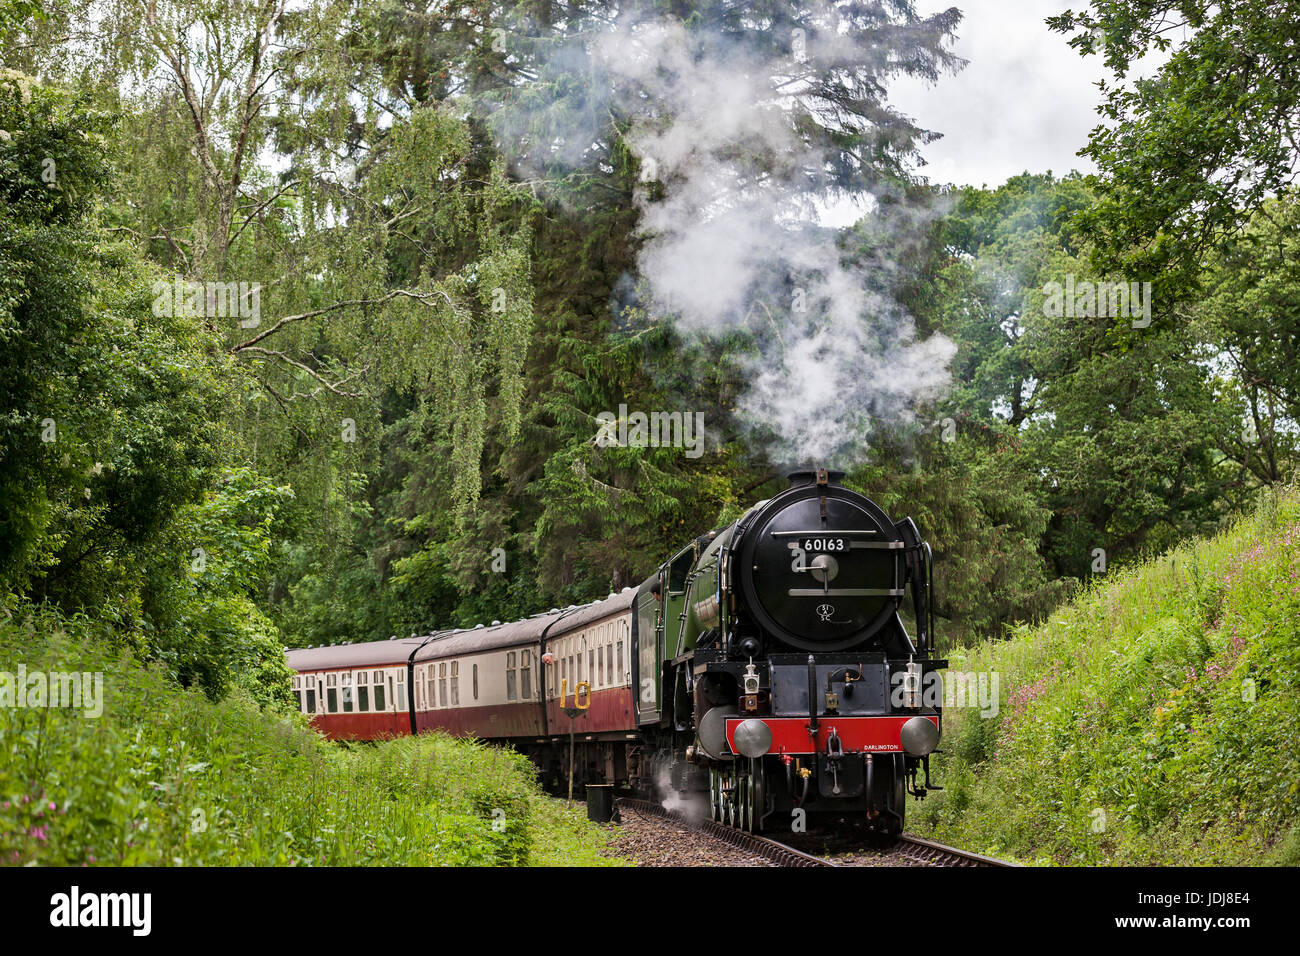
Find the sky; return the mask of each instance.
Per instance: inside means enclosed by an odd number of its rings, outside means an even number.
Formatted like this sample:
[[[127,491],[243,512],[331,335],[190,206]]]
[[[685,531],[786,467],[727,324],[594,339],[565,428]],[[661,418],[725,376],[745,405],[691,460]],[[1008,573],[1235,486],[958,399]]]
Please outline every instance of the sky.
[[[943,74],[935,85],[907,77],[895,77],[889,88],[889,103],[923,128],[943,134],[939,140],[920,148],[927,165],[917,171],[935,183],[996,187],[1018,173],[1051,171],[1059,177],[1071,171],[1096,172],[1095,164],[1076,153],[1086,145],[1090,130],[1101,122],[1096,111],[1101,98],[1096,81],[1110,77],[1099,56],[1084,57],[1068,45],[1068,36],[1049,30],[1044,20],[1068,9],[1087,6],[1079,0],[917,0],[917,15],[928,16],[954,5],[964,13],[952,51],[969,62],[956,74]],[[865,206],[847,200],[818,210],[822,225],[848,226],[863,213]],[[1149,55],[1131,75],[1151,75],[1166,56]]]
[[[917,13],[925,17],[954,5],[964,13],[952,51],[969,62],[957,75],[943,75],[936,85],[905,77],[896,78],[890,86],[890,102],[922,127],[944,134],[942,139],[921,148],[928,165],[920,171],[935,183],[996,186],[1020,172],[1096,172],[1090,160],[1076,155],[1100,120],[1095,110],[1101,98],[1095,82],[1109,76],[1099,56],[1082,57],[1068,45],[1068,36],[1048,30],[1044,19],[1087,4],[1077,0],[917,0]],[[1166,56],[1154,53],[1142,61],[1133,76],[1151,75]]]
[[[1065,174],[1071,170],[1096,171],[1090,160],[1076,155],[1099,120],[1096,111],[1100,95],[1095,83],[1107,74],[1098,56],[1084,58],[1068,45],[1066,36],[1049,30],[1043,20],[1081,3],[1055,0],[919,0],[916,12],[925,16],[956,5],[964,14],[953,51],[969,63],[956,75],[944,75],[934,86],[909,78],[896,79],[890,89],[890,103],[924,127],[944,134],[942,139],[921,148],[928,165],[921,172],[937,183],[995,186],[1023,171]]]

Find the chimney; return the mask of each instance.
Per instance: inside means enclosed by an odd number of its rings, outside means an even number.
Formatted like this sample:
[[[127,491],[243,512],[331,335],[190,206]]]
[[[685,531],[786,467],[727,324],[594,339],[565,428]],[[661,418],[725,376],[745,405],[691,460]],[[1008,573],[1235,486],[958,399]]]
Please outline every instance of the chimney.
[[[840,484],[845,472],[835,470],[817,469],[811,469],[792,472],[787,476],[790,482],[790,487],[796,487],[810,484],[821,483],[836,485]]]

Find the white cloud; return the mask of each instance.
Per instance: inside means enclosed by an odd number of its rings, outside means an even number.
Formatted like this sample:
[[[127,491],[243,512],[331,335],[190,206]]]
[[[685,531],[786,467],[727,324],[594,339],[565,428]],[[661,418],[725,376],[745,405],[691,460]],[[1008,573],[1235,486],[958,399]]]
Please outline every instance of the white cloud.
[[[1075,155],[1087,142],[1089,131],[1100,122],[1096,109],[1101,97],[1096,82],[1109,76],[1100,56],[1083,57],[1068,44],[1068,36],[1049,30],[1044,20],[1067,10],[1072,4],[1058,0],[957,0],[956,4],[924,0],[917,12],[925,17],[955,4],[964,13],[953,52],[970,62],[959,74],[942,76],[934,86],[906,77],[895,79],[890,88],[890,103],[923,127],[943,134],[943,138],[921,148],[928,165],[920,170],[933,182],[996,186],[1018,173],[1051,171],[1059,176],[1073,170],[1095,172],[1092,160]],[[1143,61],[1142,75],[1150,75],[1166,57],[1152,56]]]

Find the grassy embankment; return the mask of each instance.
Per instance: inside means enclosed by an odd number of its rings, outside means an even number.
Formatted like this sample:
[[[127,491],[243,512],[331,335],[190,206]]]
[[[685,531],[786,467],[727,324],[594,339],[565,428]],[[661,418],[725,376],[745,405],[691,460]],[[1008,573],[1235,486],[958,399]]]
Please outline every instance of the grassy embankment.
[[[608,837],[585,819],[585,812],[541,795],[528,762],[517,754],[440,735],[348,747],[328,744],[294,717],[268,715],[243,698],[213,703],[197,692],[180,689],[160,671],[113,651],[97,626],[21,606],[0,613],[0,671],[103,671],[103,715],[93,719],[74,709],[0,707],[0,864],[103,865],[615,865],[598,854]]]
[[[1008,638],[950,654],[950,670],[997,672],[1001,688],[1000,713],[988,720],[972,708],[953,708],[946,716],[945,755],[937,758],[938,781],[948,789],[909,806],[909,827],[951,844],[1035,864],[1300,864],[1300,498],[1294,490],[1267,500],[1257,514],[1213,539],[1196,541],[1140,566],[1106,575],[1040,627],[1016,629]]]

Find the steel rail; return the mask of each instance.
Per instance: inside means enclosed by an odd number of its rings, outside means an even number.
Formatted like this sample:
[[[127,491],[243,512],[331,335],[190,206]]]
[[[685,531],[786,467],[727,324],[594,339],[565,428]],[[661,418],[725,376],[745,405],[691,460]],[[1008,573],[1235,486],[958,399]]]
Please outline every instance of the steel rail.
[[[969,867],[1017,867],[1021,865],[947,846],[915,835],[904,833],[899,839],[896,850],[899,854],[924,866],[939,862],[946,866]]]

